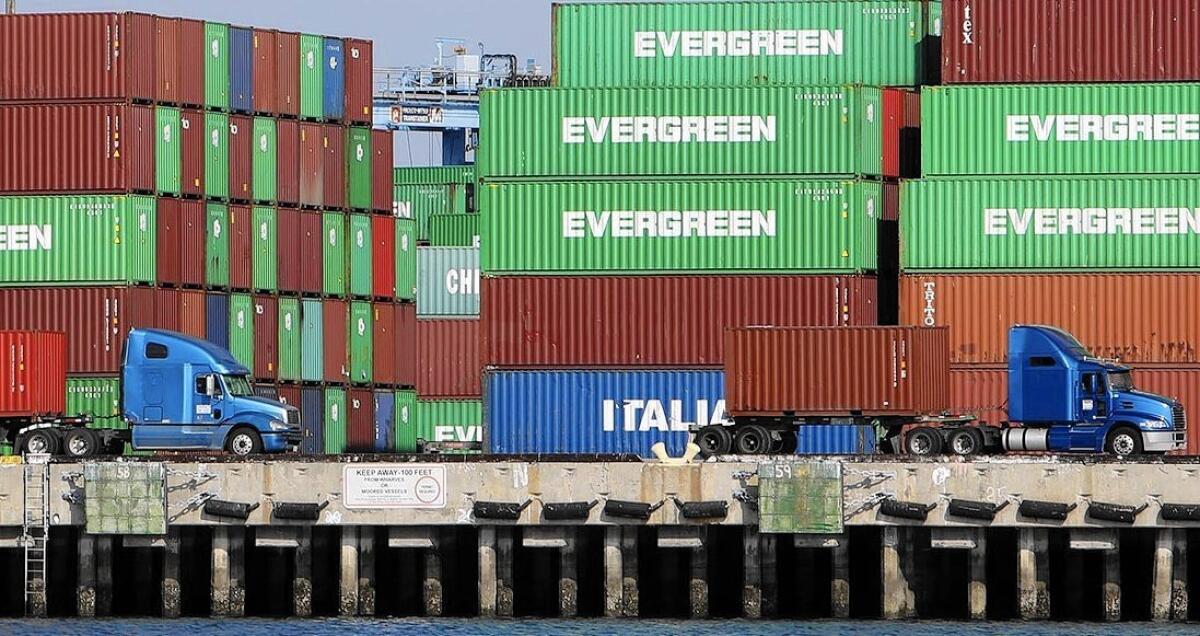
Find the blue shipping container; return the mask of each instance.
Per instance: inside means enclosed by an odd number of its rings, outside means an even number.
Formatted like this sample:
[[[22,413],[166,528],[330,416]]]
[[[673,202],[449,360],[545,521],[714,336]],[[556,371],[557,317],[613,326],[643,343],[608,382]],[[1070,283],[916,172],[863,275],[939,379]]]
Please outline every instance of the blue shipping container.
[[[251,29],[243,27],[229,27],[230,46],[230,110],[249,113],[253,111],[253,63],[254,59],[253,42],[253,37]]]
[[[219,347],[228,350],[229,346],[229,298],[227,294],[216,292],[207,292],[206,297],[206,340]]]
[[[389,390],[379,390],[374,393],[375,403],[375,438],[374,451],[379,452],[390,452],[394,447],[395,401],[395,394]]]
[[[324,348],[323,331],[323,305],[320,299],[304,299],[301,304],[301,380],[306,381],[321,381],[323,376],[323,352]]]
[[[809,425],[799,427],[797,431],[797,445],[796,454],[836,454],[840,455],[859,454],[875,454],[877,445],[877,436],[874,427],[869,425]]]
[[[339,119],[343,118],[345,98],[344,93],[344,58],[343,41],[338,38],[332,38],[326,37],[324,41],[324,57],[323,88],[324,92],[323,105],[323,113],[326,118]]]
[[[690,438],[689,429],[693,423],[706,424],[723,422],[725,417],[723,371],[669,370],[604,371],[491,371],[485,378],[485,448],[492,453],[625,453],[651,457],[650,447],[657,442],[664,442],[670,456],[680,456]]]
[[[302,439],[300,449],[302,454],[320,454],[324,453],[323,420],[324,399],[322,390],[317,387],[302,387],[301,392],[300,412],[302,431]]]

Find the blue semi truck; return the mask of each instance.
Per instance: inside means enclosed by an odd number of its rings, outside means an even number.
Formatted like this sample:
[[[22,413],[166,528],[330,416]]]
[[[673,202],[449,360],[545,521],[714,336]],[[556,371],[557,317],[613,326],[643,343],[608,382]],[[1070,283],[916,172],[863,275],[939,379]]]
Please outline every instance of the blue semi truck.
[[[133,329],[126,338],[121,373],[121,413],[129,425],[127,429],[89,428],[92,419],[88,415],[68,417],[57,414],[41,414],[25,418],[0,420],[7,438],[17,452],[59,454],[80,458],[123,449],[127,441],[137,450],[223,450],[238,456],[289,451],[301,443],[300,415],[296,407],[253,395],[248,370],[227,351],[208,342],[171,331],[151,329]]]

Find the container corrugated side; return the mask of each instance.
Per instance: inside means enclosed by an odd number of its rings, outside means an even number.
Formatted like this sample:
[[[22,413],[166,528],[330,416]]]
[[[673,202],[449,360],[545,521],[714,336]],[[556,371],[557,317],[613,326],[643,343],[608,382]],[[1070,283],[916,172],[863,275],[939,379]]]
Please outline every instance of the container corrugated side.
[[[334,387],[326,387],[323,416],[323,438],[325,454],[340,454],[345,452],[347,444],[347,422],[348,418],[346,389]]]
[[[277,187],[278,159],[276,120],[263,117],[254,117],[253,122],[252,163],[253,174],[252,181],[252,199],[261,202],[273,202],[277,200]]]
[[[292,120],[280,119],[276,121],[277,133],[277,157],[276,166],[277,200],[282,205],[295,205],[299,204],[300,186],[300,135],[298,122]]]
[[[301,256],[299,264],[300,270],[300,291],[305,295],[317,296],[322,293],[324,272],[322,268],[324,264],[323,249],[324,239],[322,214],[317,211],[301,211],[300,216],[300,234],[298,251]]]
[[[299,33],[280,31],[276,35],[277,54],[276,61],[276,103],[278,112],[283,115],[299,116],[300,98],[300,38]]]
[[[322,225],[323,293],[328,296],[344,296],[348,290],[347,263],[347,234],[348,228],[346,215],[335,212],[325,212],[322,216]]]
[[[324,349],[323,353],[324,381],[331,383],[343,383],[348,381],[350,376],[349,349],[349,310],[347,301],[324,299],[322,308]]]
[[[205,60],[207,53],[205,42],[205,25],[203,20],[180,18],[180,51],[179,55],[180,65],[180,85],[178,93],[180,103],[189,106],[203,107],[205,103]]]
[[[180,193],[185,196],[203,196],[206,190],[205,186],[206,158],[207,148],[212,145],[207,130],[205,115],[202,111],[194,109],[180,109],[180,145]]]
[[[155,15],[154,19],[154,54],[153,58],[155,87],[154,94],[155,101],[163,103],[179,103],[180,73],[181,68],[180,51],[180,19]]]
[[[371,278],[371,294],[377,298],[393,299],[396,295],[396,248],[395,241],[396,235],[395,220],[392,216],[371,216]]]
[[[392,130],[374,129],[371,132],[371,206],[374,211],[391,214],[394,210],[393,187],[391,180],[393,173],[393,159],[394,146]]]
[[[347,183],[347,192],[346,205],[350,208],[360,210],[369,210],[372,206],[373,156],[371,146],[371,130],[363,127],[349,127],[347,131],[346,147]]]
[[[393,169],[393,184],[398,185],[434,185],[457,184],[469,184],[474,182],[476,173],[474,163],[454,166],[431,166],[397,167]]]
[[[875,427],[870,425],[821,425],[803,425],[796,427],[796,455],[844,455],[875,454],[878,442]]]
[[[395,423],[395,397],[391,389],[378,389],[373,392],[374,402],[374,442],[373,451],[379,453],[391,452],[395,445],[394,435]]]
[[[318,119],[323,116],[323,39],[319,35],[301,34],[299,38],[299,52],[300,116],[305,118]]]
[[[393,392],[394,402],[394,429],[392,437],[393,441],[392,451],[402,453],[417,452],[416,440],[417,414],[417,399],[416,392],[412,390],[398,390]]]
[[[902,232],[901,267],[907,270],[1121,270],[1184,269],[1200,266],[1200,177],[1111,177],[986,179],[931,179],[906,181],[901,184]]]
[[[341,38],[324,37],[322,47],[323,54],[322,59],[323,74],[322,79],[322,114],[325,119],[339,120],[343,119],[345,114],[345,72],[344,45]]]
[[[181,159],[180,110],[174,107],[156,106],[155,111],[156,139],[154,152],[155,170],[155,189],[157,193],[167,195],[181,195]]]
[[[278,296],[256,295],[252,297],[253,324],[254,362],[249,366],[255,378],[275,380],[278,375],[278,317]]]
[[[120,409],[120,379],[116,377],[67,377],[66,382],[66,416],[90,415],[96,419],[96,424],[105,425],[115,428],[124,428],[124,426],[111,426],[118,423],[123,424]]]
[[[415,304],[410,302],[402,302],[395,305],[395,324],[394,331],[396,342],[393,352],[395,356],[396,385],[406,387],[416,387],[419,378],[418,365],[418,346],[419,330]]]
[[[858,272],[875,270],[877,225],[884,201],[880,184],[866,181],[803,180],[615,181],[523,182],[487,183],[482,190],[481,267],[486,273],[609,273],[769,271],[774,272]]]
[[[253,210],[253,264],[252,289],[260,291],[275,291],[278,287],[278,217],[274,208],[255,206]]]
[[[487,90],[480,97],[481,139],[475,158],[481,179],[535,177],[667,176],[684,174],[697,176],[772,175],[880,175],[883,163],[881,90],[867,87],[802,85],[788,87],[613,89],[555,89]]]
[[[418,316],[424,317],[447,316],[478,316],[480,312],[480,287],[479,248],[419,247],[417,251],[418,292],[417,303]]]
[[[254,29],[252,33],[253,75],[253,89],[252,93],[253,111],[261,113],[278,113],[278,80],[276,72],[277,64],[277,54],[276,31],[268,29]]]
[[[197,240],[197,237],[206,237],[206,216],[204,204],[198,200],[185,200],[159,197],[156,201],[156,272],[158,282],[163,285],[201,287],[205,284],[205,263],[208,240]]]
[[[389,302],[377,302],[373,304],[372,337],[372,376],[376,385],[391,386],[397,384],[396,365],[396,351],[397,347],[396,330],[396,304]]]
[[[447,452],[478,450],[483,444],[483,409],[481,400],[417,400],[414,393],[397,392],[397,419],[396,444],[398,452],[429,452],[435,450]],[[410,405],[414,409],[407,421],[402,420],[403,408]]]
[[[230,59],[229,24],[206,22],[205,27],[205,107],[217,110],[228,110],[230,105]]]
[[[177,303],[178,311],[178,331],[183,334],[202,339],[206,337],[207,331],[206,295],[204,291],[194,290],[163,290],[163,294],[169,297],[173,296]]]
[[[552,9],[553,81],[556,87],[657,87],[671,85],[706,86],[820,83],[912,86],[923,82],[922,33],[922,6],[920,2],[877,0],[852,2],[615,2],[554,4]]]
[[[27,417],[41,415],[58,415],[63,413],[65,408],[67,363],[67,344],[65,334],[53,332],[13,331],[0,331],[0,417]]]
[[[345,207],[347,191],[346,172],[346,156],[345,151],[346,129],[336,124],[325,124],[322,128],[323,133],[322,144],[324,152],[323,169],[324,179],[322,191],[324,207],[332,209],[341,209]]]
[[[429,217],[429,231],[428,236],[430,244],[435,247],[480,247],[480,214],[440,214]]]
[[[253,44],[253,33],[251,29],[243,27],[231,27],[229,31],[230,109],[237,112],[250,113],[255,111],[254,102],[254,68],[255,54]]]
[[[229,117],[224,113],[207,112],[205,116],[205,141],[204,186],[205,197],[224,199],[230,196],[230,154],[229,140],[230,124]]]
[[[417,289],[417,254],[416,225],[412,220],[397,218],[394,220],[395,232],[394,244],[395,258],[395,297],[400,300],[415,301]]]
[[[324,160],[325,150],[323,146],[324,131],[322,124],[305,122],[299,125],[299,204],[306,207],[320,207],[324,201]]]
[[[465,186],[461,184],[398,184],[393,187],[393,197],[394,215],[398,218],[412,219],[416,224],[417,240],[423,242],[429,241],[431,237],[431,227],[432,217],[440,215],[452,216],[465,214],[466,208]]]
[[[373,108],[373,43],[369,40],[346,38],[344,42],[345,60],[345,117],[348,122],[368,124],[372,122]]]
[[[480,355],[480,319],[419,319],[418,324],[418,369],[417,388],[421,397],[478,397],[481,392],[480,378],[482,367]]]
[[[229,351],[229,295],[221,292],[210,291],[206,293],[205,304],[205,315],[206,328],[205,339],[215,345]]]
[[[235,359],[252,372],[255,368],[255,310],[253,300],[249,294],[229,294],[229,318],[228,349]]]
[[[301,264],[305,259],[315,258],[317,254],[310,255],[301,253],[300,249],[301,241],[301,211],[291,208],[277,208],[276,212],[277,222],[277,269],[277,281],[279,291],[285,293],[299,293],[301,289]]]
[[[365,301],[352,301],[349,305],[349,317],[348,321],[349,333],[349,381],[358,384],[370,384],[373,380],[373,362],[374,358],[373,337],[373,329],[374,313],[372,309],[372,303]]]
[[[277,324],[278,332],[277,338],[278,358],[278,379],[285,381],[301,381],[301,312],[299,299],[280,297],[277,304],[278,316]]]
[[[491,370],[486,373],[484,447],[490,453],[626,453],[649,457],[652,444],[663,442],[671,456],[681,455],[689,438],[688,426],[724,422],[725,410],[723,373],[718,370],[580,371],[576,370],[534,371]]]
[[[361,297],[368,297],[372,295],[373,285],[372,254],[373,250],[371,217],[363,214],[349,214],[348,219],[348,233],[347,260],[348,266],[349,292],[352,296]]]
[[[253,119],[246,116],[235,115],[229,117],[229,198],[240,201],[249,201],[253,199],[253,181],[254,177],[253,164],[254,153],[253,147],[257,141],[254,132]]]
[[[310,455],[324,454],[324,434],[323,430],[324,410],[324,397],[322,389],[318,387],[306,386],[300,389],[301,393],[299,409],[301,413],[302,437],[300,453]]]
[[[351,452],[373,452],[375,435],[374,393],[370,390],[353,388],[348,391],[347,400],[348,421],[346,451]]]
[[[324,331],[323,304],[320,299],[306,298],[300,301],[300,380],[308,382],[321,382],[323,378],[324,362]]]

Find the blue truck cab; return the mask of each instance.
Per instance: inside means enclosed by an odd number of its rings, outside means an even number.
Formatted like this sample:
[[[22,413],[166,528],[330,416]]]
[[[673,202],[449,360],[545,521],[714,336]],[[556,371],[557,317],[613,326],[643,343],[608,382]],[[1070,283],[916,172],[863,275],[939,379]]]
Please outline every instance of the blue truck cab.
[[[1042,450],[1066,452],[1107,452],[1119,455],[1135,455],[1142,452],[1159,453],[1185,448],[1186,440],[1186,416],[1182,405],[1173,399],[1137,390],[1134,386],[1132,369],[1114,362],[1093,357],[1073,336],[1056,327],[1016,325],[1009,332],[1008,412],[1009,420],[1022,426],[1006,432],[1005,447],[1009,450]]]
[[[122,411],[132,430],[132,443],[135,449],[224,449],[239,456],[262,452],[280,452],[292,449],[301,441],[300,415],[295,407],[253,395],[248,370],[227,351],[208,342],[171,331],[152,329],[133,329],[126,340],[122,373]]]

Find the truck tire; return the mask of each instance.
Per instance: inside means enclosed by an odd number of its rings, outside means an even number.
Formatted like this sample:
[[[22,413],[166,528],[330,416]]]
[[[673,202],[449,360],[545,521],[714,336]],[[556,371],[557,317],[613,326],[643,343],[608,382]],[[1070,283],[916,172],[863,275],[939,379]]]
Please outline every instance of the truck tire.
[[[43,453],[53,455],[58,452],[58,436],[54,431],[47,429],[36,429],[25,434],[20,450],[24,453]]]
[[[942,438],[939,432],[929,427],[916,427],[905,436],[905,449],[907,454],[918,456],[931,456],[940,454],[942,450]]]
[[[731,451],[733,443],[733,436],[727,427],[718,425],[710,425],[702,428],[696,435],[695,443],[700,447],[702,452],[710,456],[714,456],[727,454]]]
[[[1143,453],[1143,445],[1141,434],[1135,429],[1128,426],[1120,426],[1111,431],[1105,445],[1105,450],[1109,453],[1120,457],[1135,456]]]
[[[228,435],[226,442],[226,450],[231,453],[237,456],[246,456],[261,453],[263,447],[260,435],[253,429],[246,427],[236,428]]]
[[[740,455],[754,455],[767,453],[772,443],[771,436],[765,428],[759,425],[748,425],[739,429],[734,436],[733,446],[736,453]]]
[[[97,454],[100,444],[98,436],[91,430],[84,428],[75,428],[68,431],[65,436],[63,446],[63,453],[68,456],[74,458],[86,458]]]
[[[961,428],[951,433],[947,440],[948,450],[955,455],[966,457],[978,454],[982,450],[983,444],[983,437],[981,433],[973,428]]]

